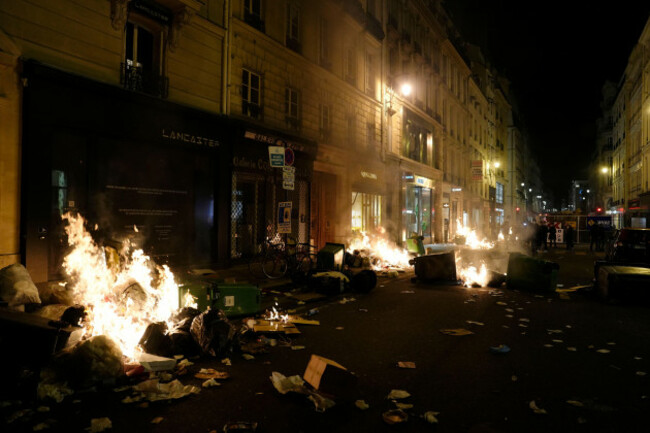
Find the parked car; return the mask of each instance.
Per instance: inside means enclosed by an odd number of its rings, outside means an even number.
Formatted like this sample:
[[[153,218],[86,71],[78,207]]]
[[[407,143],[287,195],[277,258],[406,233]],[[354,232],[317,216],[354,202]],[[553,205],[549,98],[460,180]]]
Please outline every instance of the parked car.
[[[629,292],[637,292],[647,296],[647,290],[640,290],[641,288],[650,287],[650,271],[646,268],[650,268],[650,229],[644,228],[623,228],[615,231],[606,243],[604,260],[597,260],[594,264],[594,288],[601,298],[607,299],[614,288],[621,294],[624,287]]]
[[[607,243],[605,247],[605,261],[624,264],[650,264],[650,229],[646,228],[623,228],[616,231]]]

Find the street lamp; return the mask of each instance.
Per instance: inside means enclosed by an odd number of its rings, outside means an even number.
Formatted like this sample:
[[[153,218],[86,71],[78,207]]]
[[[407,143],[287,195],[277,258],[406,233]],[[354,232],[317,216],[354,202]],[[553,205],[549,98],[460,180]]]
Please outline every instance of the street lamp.
[[[604,174],[608,173],[609,169],[608,167],[603,166],[602,168],[601,166],[600,172]]]

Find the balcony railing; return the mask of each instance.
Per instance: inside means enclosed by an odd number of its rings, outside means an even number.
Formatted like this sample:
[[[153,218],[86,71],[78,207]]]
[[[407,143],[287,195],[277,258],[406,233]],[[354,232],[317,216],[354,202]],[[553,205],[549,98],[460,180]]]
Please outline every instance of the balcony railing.
[[[167,98],[168,94],[168,78],[155,73],[145,71],[140,67],[125,63],[121,63],[120,82],[125,89],[150,95],[162,98]]]

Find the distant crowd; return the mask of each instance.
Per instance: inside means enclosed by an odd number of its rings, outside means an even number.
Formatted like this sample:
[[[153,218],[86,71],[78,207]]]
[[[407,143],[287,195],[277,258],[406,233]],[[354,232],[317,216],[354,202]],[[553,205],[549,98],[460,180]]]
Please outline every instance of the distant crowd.
[[[557,248],[558,230],[562,229],[563,240],[567,250],[573,250],[575,239],[575,230],[572,225],[565,223],[549,223],[543,222],[535,222],[527,223],[526,227],[527,231],[526,241],[530,248],[531,253],[534,257],[540,250],[548,251],[549,247],[553,248]],[[604,251],[606,242],[608,235],[608,230],[603,225],[595,224],[589,229],[590,247],[590,251]]]

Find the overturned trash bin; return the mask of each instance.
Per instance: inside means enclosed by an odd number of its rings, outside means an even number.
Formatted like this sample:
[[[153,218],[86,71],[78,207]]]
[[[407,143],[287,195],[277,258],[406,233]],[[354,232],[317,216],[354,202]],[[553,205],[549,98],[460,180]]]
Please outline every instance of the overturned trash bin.
[[[452,249],[451,251],[437,253],[416,257],[408,262],[414,266],[415,276],[416,277],[412,279],[414,283],[417,280],[426,282],[439,281],[452,281],[456,282],[458,280],[456,270],[455,253]]]
[[[345,245],[337,243],[328,243],[317,253],[317,270],[322,271],[331,270],[342,271],[344,266],[345,256]]]
[[[506,287],[511,290],[518,290],[542,292],[548,291],[553,293],[556,289],[559,268],[559,264],[553,262],[535,258],[519,253],[510,253],[508,263],[506,278]]]

